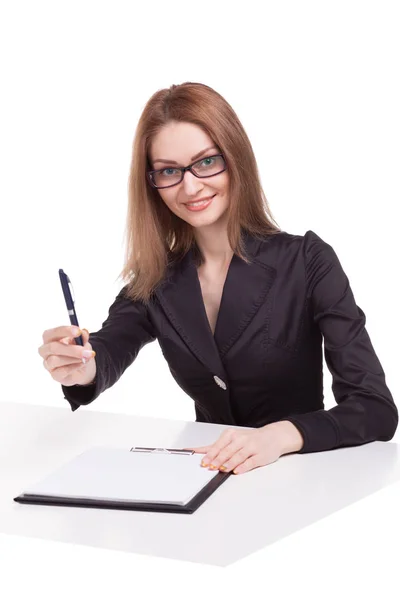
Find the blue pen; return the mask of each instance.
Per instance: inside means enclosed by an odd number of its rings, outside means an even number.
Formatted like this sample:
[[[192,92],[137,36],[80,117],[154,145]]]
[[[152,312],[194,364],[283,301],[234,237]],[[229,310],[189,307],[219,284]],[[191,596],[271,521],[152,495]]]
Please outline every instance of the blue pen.
[[[74,305],[74,301],[69,284],[72,286],[71,282],[69,278],[65,272],[61,269],[59,269],[59,275],[63,293],[66,304],[71,325],[79,327],[79,325]],[[82,346],[84,345],[83,340],[81,335],[75,338],[76,344]]]

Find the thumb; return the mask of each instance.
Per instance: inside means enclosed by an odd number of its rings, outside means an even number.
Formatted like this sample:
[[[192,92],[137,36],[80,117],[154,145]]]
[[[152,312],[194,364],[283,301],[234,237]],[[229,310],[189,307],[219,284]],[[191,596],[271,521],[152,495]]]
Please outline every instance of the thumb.
[[[83,328],[81,329],[82,333],[82,337],[84,345],[84,346],[88,343],[89,339],[89,331],[86,329]]]

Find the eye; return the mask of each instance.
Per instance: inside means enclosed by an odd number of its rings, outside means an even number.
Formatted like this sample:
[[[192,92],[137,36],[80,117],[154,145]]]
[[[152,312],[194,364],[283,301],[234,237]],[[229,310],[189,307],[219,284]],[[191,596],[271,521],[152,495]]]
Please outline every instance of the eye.
[[[166,175],[169,176],[174,174],[177,170],[172,168],[167,168],[165,169],[160,171],[161,176],[162,175]],[[167,173],[167,171],[171,171],[174,173]]]
[[[201,166],[209,166],[213,163],[211,162],[216,160],[216,158],[214,157],[207,157],[203,159],[197,163]],[[207,161],[212,161],[210,162],[205,162]],[[205,163],[204,165],[201,163]]]

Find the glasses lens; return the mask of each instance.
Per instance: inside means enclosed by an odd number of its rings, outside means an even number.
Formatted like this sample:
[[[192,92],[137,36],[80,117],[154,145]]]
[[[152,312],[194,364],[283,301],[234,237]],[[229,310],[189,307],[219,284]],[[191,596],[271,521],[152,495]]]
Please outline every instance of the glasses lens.
[[[213,156],[211,157],[207,157],[197,162],[193,165],[193,172],[200,177],[205,177],[217,174],[225,169],[225,162],[222,156]],[[174,185],[180,182],[181,178],[181,171],[172,167],[168,167],[153,174],[153,182],[158,187],[166,187]]]
[[[164,187],[168,186],[173,185],[179,182],[181,178],[181,174],[180,170],[170,167],[157,172],[153,174],[153,181],[157,187]]]
[[[193,170],[198,176],[203,177],[210,176],[218,173],[224,170],[225,166],[225,162],[222,156],[210,156],[202,159],[193,165]]]

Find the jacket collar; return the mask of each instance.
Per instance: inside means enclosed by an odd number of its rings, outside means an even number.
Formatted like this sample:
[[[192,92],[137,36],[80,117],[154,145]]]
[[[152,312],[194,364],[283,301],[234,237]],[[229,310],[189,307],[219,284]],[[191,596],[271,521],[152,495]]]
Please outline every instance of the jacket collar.
[[[248,326],[260,306],[265,300],[273,284],[277,270],[257,259],[258,251],[263,241],[252,236],[247,232],[243,232],[245,253],[252,262],[248,264],[234,254],[230,264],[224,286],[214,336],[211,330],[206,313],[193,252],[189,251],[177,264],[168,268],[166,277],[155,293],[168,319],[183,341],[193,353],[211,372],[224,380],[225,372],[222,359]]]

